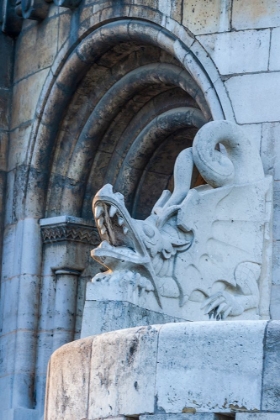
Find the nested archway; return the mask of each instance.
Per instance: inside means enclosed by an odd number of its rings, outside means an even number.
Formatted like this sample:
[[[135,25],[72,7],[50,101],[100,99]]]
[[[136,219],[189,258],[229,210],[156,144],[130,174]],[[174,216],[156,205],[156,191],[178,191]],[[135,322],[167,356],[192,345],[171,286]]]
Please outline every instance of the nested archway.
[[[91,200],[96,191],[105,183],[110,182],[126,196],[128,206],[136,217],[145,217],[164,188],[172,187],[172,172],[175,158],[183,148],[189,147],[198,128],[212,118],[208,102],[222,114],[219,103],[212,85],[208,79],[208,92],[204,92],[191,73],[190,68],[199,70],[205,87],[206,75],[193,55],[174,35],[154,24],[138,20],[122,20],[104,24],[85,38],[72,53],[55,80],[39,120],[36,135],[36,142],[32,160],[47,176],[48,188],[43,215],[48,216],[63,214],[91,218]]]

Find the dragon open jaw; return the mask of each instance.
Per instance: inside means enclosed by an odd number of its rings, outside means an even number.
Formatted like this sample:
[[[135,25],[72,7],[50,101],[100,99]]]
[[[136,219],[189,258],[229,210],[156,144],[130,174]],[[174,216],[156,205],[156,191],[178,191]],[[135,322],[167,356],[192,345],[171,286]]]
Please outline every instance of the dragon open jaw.
[[[119,193],[114,193],[110,184],[107,184],[100,190],[93,203],[93,210],[97,227],[102,241],[99,247],[92,251],[92,256],[104,265],[111,269],[115,268],[118,259],[124,260],[133,264],[142,264],[149,260],[143,243],[136,231],[131,222],[131,217],[126,209],[123,195]]]
[[[167,283],[172,285],[172,294],[176,296],[181,292],[173,278],[174,259],[177,253],[189,248],[192,242],[192,234],[184,232],[178,233],[175,226],[178,208],[174,206],[160,215],[154,213],[144,221],[133,219],[126,209],[123,195],[119,193],[114,193],[111,185],[107,184],[98,192],[93,201],[93,211],[97,227],[102,241],[100,245],[92,251],[91,256],[109,270],[95,277],[95,281],[107,280],[114,281],[123,281],[120,279],[131,277],[139,289],[144,289],[148,292],[153,291],[157,302],[161,308],[159,289],[164,296]],[[164,278],[165,288],[155,286],[158,282],[162,282],[159,278]],[[161,227],[162,218],[166,221]]]

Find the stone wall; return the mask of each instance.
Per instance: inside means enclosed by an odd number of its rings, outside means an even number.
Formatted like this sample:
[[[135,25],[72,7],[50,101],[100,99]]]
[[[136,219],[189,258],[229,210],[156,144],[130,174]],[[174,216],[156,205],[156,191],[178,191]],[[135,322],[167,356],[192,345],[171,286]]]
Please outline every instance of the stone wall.
[[[39,22],[26,19],[16,40],[2,34],[0,38],[0,52],[4,48],[6,60],[1,60],[0,104],[1,166],[1,189],[7,176],[5,208],[1,300],[2,321],[0,391],[4,418],[38,418],[42,415],[46,369],[50,354],[60,345],[79,336],[85,282],[100,269],[89,259],[89,251],[98,241],[91,214],[91,198],[105,182],[110,182],[127,197],[127,205],[136,217],[146,216],[161,189],[172,186],[172,167],[179,151],[190,145],[198,127],[175,126],[175,118],[166,121],[165,131],[151,122],[164,112],[174,113],[178,107],[189,106],[202,111],[204,121],[222,119],[237,122],[258,145],[266,172],[274,175],[274,228],[273,285],[271,305],[271,318],[280,320],[279,240],[280,147],[277,143],[280,132],[280,72],[279,49],[280,7],[278,1],[241,0],[130,0],[86,0],[73,10],[50,3],[47,17]],[[57,308],[59,300],[57,283],[62,273],[67,274],[65,290],[72,298],[71,315],[68,323],[61,324]],[[61,220],[59,216],[70,216],[80,233],[67,233],[68,218]],[[42,235],[43,226],[52,226],[56,233],[47,242]],[[14,42],[15,46],[11,98],[9,92]],[[147,126],[152,123],[154,135],[145,138]],[[55,332],[62,331],[62,340],[54,341]],[[90,232],[90,240],[84,239],[83,226]],[[161,139],[160,144],[153,143],[154,138]],[[164,140],[165,148],[158,147]]]
[[[276,420],[279,416],[279,321],[246,321],[217,323],[211,322],[201,322],[159,325],[115,331],[100,335],[88,337],[62,347],[51,356],[46,397],[46,420],[60,420],[108,418],[133,417],[148,419],[161,420],[175,419],[180,420],[225,420],[232,417],[238,420]]]
[[[0,67],[0,220],[1,232],[0,247],[1,259],[2,257],[3,227],[4,223],[5,205],[6,182],[7,162],[7,156],[9,140],[9,124],[11,112],[11,104],[12,94],[11,90],[12,80],[13,58],[14,48],[14,41],[2,33],[0,35],[0,55],[2,58],[2,63]]]

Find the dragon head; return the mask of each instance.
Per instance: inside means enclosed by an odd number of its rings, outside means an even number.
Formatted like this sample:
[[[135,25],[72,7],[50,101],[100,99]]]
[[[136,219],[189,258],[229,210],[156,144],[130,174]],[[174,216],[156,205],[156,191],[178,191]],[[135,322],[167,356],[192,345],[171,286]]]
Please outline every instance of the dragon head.
[[[135,274],[135,279],[137,286],[143,288],[147,291],[153,291],[160,306],[160,294],[164,293],[160,288],[161,278],[168,279],[174,289],[173,273],[174,261],[177,252],[185,250],[191,245],[191,234],[179,230],[176,224],[176,215],[180,206],[173,206],[164,211],[163,200],[159,200],[150,215],[145,221],[133,219],[126,209],[123,195],[119,192],[114,193],[111,185],[107,184],[97,193],[93,201],[93,211],[96,223],[102,242],[90,255],[108,269],[102,276],[113,276],[122,272],[124,276]],[[180,294],[178,285],[176,297]],[[100,280],[100,274],[96,277]]]

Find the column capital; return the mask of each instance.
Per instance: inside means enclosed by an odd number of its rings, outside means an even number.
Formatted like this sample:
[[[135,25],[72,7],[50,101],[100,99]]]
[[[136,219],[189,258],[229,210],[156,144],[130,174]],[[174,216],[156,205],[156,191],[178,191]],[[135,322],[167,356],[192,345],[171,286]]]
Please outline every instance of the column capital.
[[[67,242],[78,242],[86,244],[95,246],[99,244],[100,240],[97,230],[93,221],[75,217],[71,216],[57,216],[59,217],[45,218],[40,220],[41,231],[43,240],[43,243],[50,243],[66,241]]]

